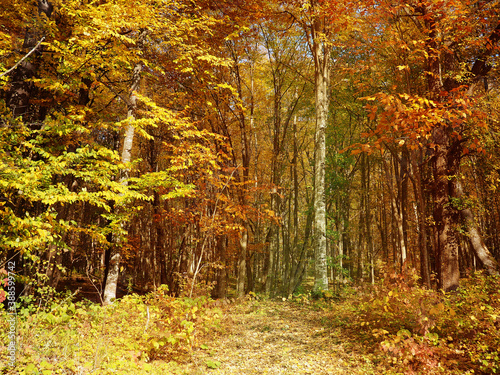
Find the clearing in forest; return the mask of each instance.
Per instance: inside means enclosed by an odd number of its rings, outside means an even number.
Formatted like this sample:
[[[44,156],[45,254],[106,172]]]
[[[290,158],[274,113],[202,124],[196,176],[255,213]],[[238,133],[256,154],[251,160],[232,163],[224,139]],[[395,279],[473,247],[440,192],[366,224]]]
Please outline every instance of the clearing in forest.
[[[190,373],[197,374],[211,373],[216,374],[376,374],[374,365],[364,356],[355,353],[351,344],[343,338],[340,330],[329,323],[331,318],[327,310],[316,309],[293,302],[247,300],[240,303],[235,303],[226,309],[223,325],[223,332],[194,353]],[[207,366],[213,368],[207,371]]]

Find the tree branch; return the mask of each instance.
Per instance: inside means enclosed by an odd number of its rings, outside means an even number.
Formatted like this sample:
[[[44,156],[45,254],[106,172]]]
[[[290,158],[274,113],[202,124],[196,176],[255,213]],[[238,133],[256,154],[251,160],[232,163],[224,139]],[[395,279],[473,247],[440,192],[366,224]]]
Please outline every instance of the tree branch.
[[[0,77],[2,77],[8,74],[18,67],[22,62],[26,59],[38,48],[45,38],[46,37],[42,37],[41,39],[34,48],[19,61],[11,68],[5,72],[0,74]]]
[[[479,77],[484,76],[490,71],[492,67],[486,62],[487,58],[493,53],[496,45],[500,40],[500,22],[495,29],[489,37],[486,43],[486,50],[478,58],[475,62],[471,70],[474,77]]]

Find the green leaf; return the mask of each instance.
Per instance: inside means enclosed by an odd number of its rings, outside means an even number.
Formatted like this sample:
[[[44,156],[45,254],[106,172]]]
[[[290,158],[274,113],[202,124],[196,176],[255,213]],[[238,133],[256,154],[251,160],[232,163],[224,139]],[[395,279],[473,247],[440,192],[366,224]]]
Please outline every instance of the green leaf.
[[[208,360],[205,362],[207,367],[212,369],[216,369],[220,367],[221,366],[221,362],[218,361]]]

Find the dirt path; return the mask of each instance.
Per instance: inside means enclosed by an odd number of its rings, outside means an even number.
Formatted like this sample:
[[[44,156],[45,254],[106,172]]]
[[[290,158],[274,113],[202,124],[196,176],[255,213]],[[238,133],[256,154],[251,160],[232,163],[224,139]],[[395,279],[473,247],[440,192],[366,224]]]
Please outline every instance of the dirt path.
[[[207,343],[204,350],[198,350],[193,357],[194,363],[193,374],[332,374],[376,374],[374,366],[361,356],[355,354],[349,350],[338,329],[328,327],[325,323],[328,318],[325,313],[290,302],[260,301],[248,301],[236,304],[227,309],[223,325],[224,333]]]

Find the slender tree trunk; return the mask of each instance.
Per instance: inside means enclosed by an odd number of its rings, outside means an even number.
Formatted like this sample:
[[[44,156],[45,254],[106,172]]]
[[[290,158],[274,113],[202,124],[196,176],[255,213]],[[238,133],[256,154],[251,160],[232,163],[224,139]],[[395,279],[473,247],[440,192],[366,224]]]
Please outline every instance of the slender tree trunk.
[[[407,255],[407,250],[406,245],[404,239],[404,231],[403,220],[400,208],[398,205],[397,198],[393,191],[393,187],[391,175],[388,164],[385,159],[382,161],[385,171],[386,179],[387,183],[388,191],[392,209],[394,226],[396,230],[394,237],[399,243],[399,251],[398,255],[394,257],[395,265],[400,258],[400,266],[402,267],[406,261]]]
[[[315,113],[316,121],[315,147],[314,194],[314,209],[315,275],[314,290],[317,292],[328,289],[327,254],[326,221],[325,173],[326,147],[326,131],[329,102],[328,89],[329,89],[330,59],[330,48],[326,41],[322,40],[321,33],[323,29],[323,20],[316,16],[313,21],[312,30],[312,50],[315,66],[315,103],[316,109]]]
[[[283,297],[287,297],[290,283],[290,276],[291,264],[292,260],[291,255],[290,241],[291,233],[291,222],[289,216],[286,221],[282,226],[283,250],[283,270],[282,268],[283,275],[282,280],[281,293]],[[288,210],[288,214],[291,214],[290,200],[289,198]]]
[[[217,241],[218,254],[219,254],[221,266],[217,276],[217,298],[226,298],[227,282],[226,256],[226,245],[225,247],[226,237],[220,237]]]
[[[248,251],[247,254],[246,269],[247,281],[246,287],[245,289],[245,293],[253,292],[255,288],[255,252],[248,254]]]
[[[400,187],[400,200],[399,204],[401,220],[402,230],[402,242],[404,246],[405,251],[405,260],[408,256],[410,265],[413,257],[411,253],[412,252],[408,252],[409,247],[408,242],[408,181],[409,177],[408,164],[408,151],[404,148],[401,153],[401,158],[400,162],[398,187]]]
[[[384,162],[380,163],[379,183],[381,208],[380,216],[379,221],[377,225],[379,229],[383,254],[383,258],[385,262],[389,263],[389,227],[387,219],[387,208],[384,188],[383,187],[383,174],[384,176],[383,167],[383,163]]]
[[[293,212],[290,212],[291,217],[290,221],[292,228],[290,235],[293,237],[292,244],[292,259],[290,259],[291,263],[290,276],[288,285],[287,296],[291,295],[293,293],[295,286],[295,277],[297,274],[297,269],[301,267],[302,262],[298,247],[299,235],[299,189],[298,166],[298,157],[297,130],[297,117],[295,114],[293,121],[293,156],[291,168],[291,174],[293,182]]]
[[[419,166],[417,150],[411,154],[411,163],[414,177],[413,181],[413,185],[416,197],[417,209],[419,245],[420,251],[420,267],[423,284],[430,288],[431,287],[430,278],[430,272],[428,248],[427,240],[426,225],[425,221],[426,217],[425,202],[423,192],[421,167]]]
[[[133,123],[137,103],[137,99],[135,92],[139,89],[140,83],[140,79],[142,68],[142,64],[139,63],[135,66],[132,77],[132,84],[130,90],[127,117],[130,121],[126,128],[124,138],[121,158],[121,162],[126,165],[130,163],[132,151],[135,129]],[[119,241],[113,241],[118,243],[111,247],[111,252],[106,281],[103,296],[103,304],[109,306],[116,297],[119,275],[120,254]],[[128,171],[124,171],[125,173],[121,178],[121,182],[123,185],[127,185]]]
[[[368,257],[370,261],[371,273],[371,279],[372,285],[374,282],[374,274],[375,270],[374,263],[374,259],[375,255],[374,246],[372,235],[372,231],[371,208],[372,210],[370,193],[371,191],[371,184],[370,161],[369,156],[365,154],[366,162],[366,179],[365,200],[366,207],[365,220],[365,228]]]
[[[248,232],[246,229],[242,231],[240,239],[240,254],[238,262],[238,270],[237,289],[237,293],[238,297],[243,297],[245,293],[245,287],[246,273],[247,269],[246,260],[248,244]]]
[[[362,153],[360,159],[361,184],[360,211],[358,227],[358,243],[357,248],[358,252],[357,257],[357,277],[360,282],[363,278],[364,265],[363,260],[364,256],[367,254],[366,249],[367,248],[366,217],[368,210],[368,204],[366,200],[367,196],[366,192],[367,190],[367,177],[366,154]]]

